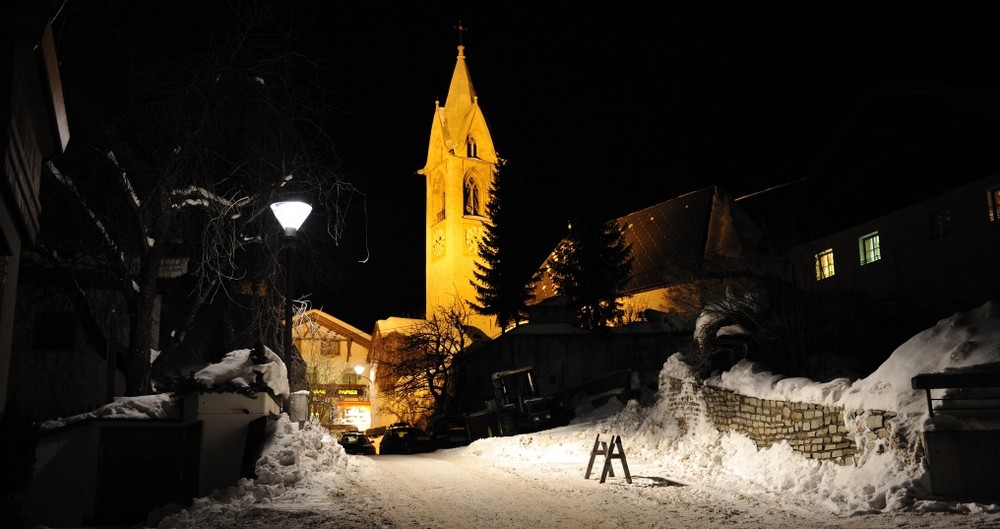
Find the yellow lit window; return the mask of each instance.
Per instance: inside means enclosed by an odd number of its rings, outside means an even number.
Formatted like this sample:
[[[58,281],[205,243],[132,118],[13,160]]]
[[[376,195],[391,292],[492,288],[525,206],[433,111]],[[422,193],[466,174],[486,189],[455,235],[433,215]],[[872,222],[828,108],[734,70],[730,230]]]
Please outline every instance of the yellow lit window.
[[[815,255],[816,279],[820,280],[831,277],[835,274],[834,263],[834,255],[832,249],[828,249]]]
[[[987,196],[989,220],[992,222],[995,221],[1000,221],[1000,186],[996,186],[987,190]]]
[[[872,263],[880,259],[880,245],[878,232],[873,232],[859,238],[860,265],[863,265]]]

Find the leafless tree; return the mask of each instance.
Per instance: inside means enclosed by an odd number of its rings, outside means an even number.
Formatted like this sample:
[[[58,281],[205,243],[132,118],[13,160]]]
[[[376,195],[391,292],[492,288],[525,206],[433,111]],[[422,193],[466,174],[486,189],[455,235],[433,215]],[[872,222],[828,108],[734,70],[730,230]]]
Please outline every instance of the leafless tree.
[[[387,351],[379,361],[379,389],[383,410],[416,424],[420,423],[446,410],[452,394],[453,361],[472,343],[466,332],[469,325],[470,310],[462,303],[458,301],[440,310],[410,329],[401,339],[398,347],[391,352]]]
[[[127,346],[118,359],[126,375],[126,395],[149,393],[151,331],[157,292],[169,270],[189,279],[188,316],[173,330],[171,343],[161,345],[164,361],[184,342],[204,306],[222,298],[239,305],[250,318],[248,342],[280,343],[284,291],[278,255],[284,245],[281,233],[269,211],[269,203],[293,194],[308,198],[327,225],[325,234],[337,241],[344,230],[345,204],[361,195],[334,170],[338,162],[320,119],[331,110],[317,76],[325,66],[298,51],[293,41],[295,29],[283,2],[215,2],[199,5],[150,3],[82,3],[69,5],[60,23],[67,97],[76,128],[66,155],[48,162],[49,185],[55,190],[49,209],[56,208],[69,236],[45,237],[33,253],[39,264],[66,271],[66,290],[82,293],[75,298],[78,310],[93,312],[84,292],[95,274],[119,293],[116,310],[129,316]],[[100,328],[88,334],[100,340]]]

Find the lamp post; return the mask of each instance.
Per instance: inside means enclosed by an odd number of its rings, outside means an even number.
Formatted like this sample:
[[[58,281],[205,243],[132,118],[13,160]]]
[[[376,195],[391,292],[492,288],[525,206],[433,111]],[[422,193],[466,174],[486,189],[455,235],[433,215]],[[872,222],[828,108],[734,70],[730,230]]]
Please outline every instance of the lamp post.
[[[299,201],[281,201],[270,204],[270,208],[284,231],[286,244],[286,288],[285,321],[283,355],[286,366],[286,376],[291,390],[292,336],[292,275],[291,270],[293,263],[293,251],[295,247],[297,231],[304,222],[311,212],[312,208],[309,204]]]
[[[363,378],[368,381],[366,393],[365,397],[368,402],[368,408],[369,418],[368,423],[370,429],[371,426],[373,413],[372,412],[373,401],[371,393],[374,382],[371,378],[361,375],[365,370],[364,366],[359,364],[354,367],[354,370],[358,378]]]

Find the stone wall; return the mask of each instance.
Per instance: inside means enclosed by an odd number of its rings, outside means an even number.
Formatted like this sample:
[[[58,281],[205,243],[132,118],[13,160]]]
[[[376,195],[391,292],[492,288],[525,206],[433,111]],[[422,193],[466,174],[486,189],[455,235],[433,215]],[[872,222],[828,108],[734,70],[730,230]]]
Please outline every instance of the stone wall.
[[[886,443],[879,441],[893,438],[888,421],[896,415],[890,411],[872,410],[859,410],[846,413],[844,409],[836,406],[763,399],[741,395],[732,391],[713,387],[690,381],[668,378],[665,395],[682,429],[696,421],[706,419],[720,432],[736,431],[748,437],[762,450],[784,440],[796,451],[811,459],[830,460],[840,464],[850,463],[867,450],[882,450]]]

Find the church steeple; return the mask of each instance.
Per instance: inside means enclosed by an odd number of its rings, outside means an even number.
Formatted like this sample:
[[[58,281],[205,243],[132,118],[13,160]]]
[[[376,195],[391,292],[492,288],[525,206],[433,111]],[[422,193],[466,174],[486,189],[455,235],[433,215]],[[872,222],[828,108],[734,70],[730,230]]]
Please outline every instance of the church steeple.
[[[475,300],[475,291],[471,284],[478,255],[478,244],[487,221],[485,208],[497,161],[497,155],[466,64],[465,47],[461,40],[461,33],[465,28],[459,24],[460,38],[457,58],[444,106],[436,101],[426,164],[418,173],[424,175],[426,188],[426,300],[426,318],[458,301],[465,303]],[[494,319],[483,316],[475,316],[472,324],[490,336],[498,334]]]
[[[464,45],[459,44],[456,62],[444,106],[441,106],[438,100],[435,104],[435,119],[432,125],[431,138],[426,165],[420,172],[424,174],[434,166],[444,162],[446,155],[467,155],[472,154],[495,163],[496,157],[486,124],[478,104],[478,97],[473,85],[466,61]],[[470,150],[470,135],[474,144]]]
[[[444,109],[446,129],[446,133],[450,138],[457,139],[465,128],[466,120],[470,118],[477,106],[477,98],[465,60],[464,51],[464,45],[459,45],[457,60],[450,84]]]

